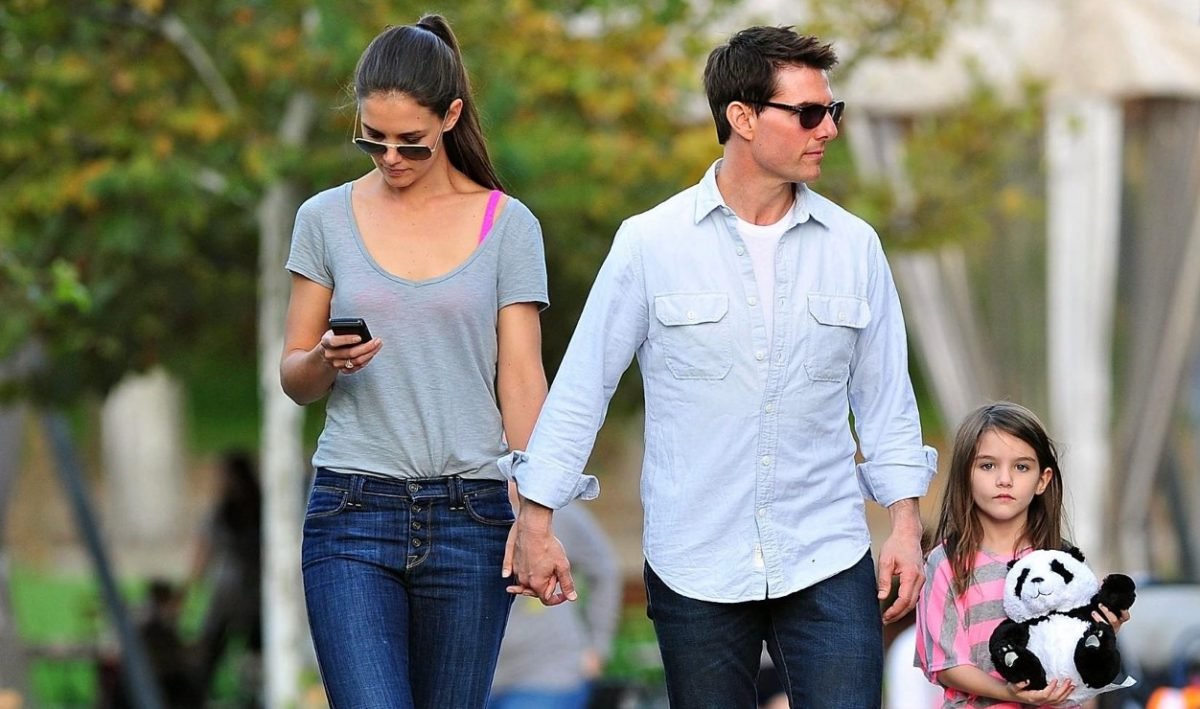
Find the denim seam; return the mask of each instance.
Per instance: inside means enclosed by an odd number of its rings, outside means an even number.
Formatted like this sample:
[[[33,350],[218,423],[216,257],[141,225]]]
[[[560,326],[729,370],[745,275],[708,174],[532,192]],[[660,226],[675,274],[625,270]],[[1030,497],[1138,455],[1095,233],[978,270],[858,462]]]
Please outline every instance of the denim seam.
[[[770,632],[775,645],[778,650],[779,657],[776,663],[776,669],[780,677],[788,698],[790,704],[796,704],[796,698],[793,694],[792,683],[787,665],[787,653],[784,652],[780,643],[776,625],[773,618],[770,624]]]

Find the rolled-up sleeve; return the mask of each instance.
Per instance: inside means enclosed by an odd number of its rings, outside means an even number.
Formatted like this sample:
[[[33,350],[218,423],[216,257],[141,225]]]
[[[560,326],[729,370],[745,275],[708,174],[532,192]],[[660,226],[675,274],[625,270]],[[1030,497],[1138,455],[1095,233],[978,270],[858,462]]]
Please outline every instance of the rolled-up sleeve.
[[[887,507],[902,499],[921,497],[925,494],[937,467],[937,451],[930,446],[922,446],[919,450],[912,452],[907,459],[894,458],[882,461],[864,462],[858,466],[858,476],[864,496],[876,502],[882,506]]]
[[[592,499],[600,493],[597,478],[583,473],[617,384],[648,334],[648,309],[635,229],[627,221],[617,233],[612,249],[600,269],[525,451],[518,451],[501,461],[501,467],[515,481],[522,496],[555,510],[577,498]]]

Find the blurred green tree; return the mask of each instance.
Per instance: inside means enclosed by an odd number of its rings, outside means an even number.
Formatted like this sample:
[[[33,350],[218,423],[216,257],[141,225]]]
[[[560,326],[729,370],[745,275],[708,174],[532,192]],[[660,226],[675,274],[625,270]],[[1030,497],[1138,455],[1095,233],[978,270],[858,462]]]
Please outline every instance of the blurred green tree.
[[[346,89],[358,52],[383,25],[416,20],[425,4],[364,0],[348,7],[334,0],[219,1],[155,0],[15,0],[0,11],[0,162],[6,197],[0,205],[0,356],[31,340],[42,344],[47,365],[25,388],[44,400],[106,391],[125,374],[163,362],[178,372],[216,358],[239,366],[253,363],[258,199],[281,175],[295,181],[306,195],[356,175],[368,166],[347,144],[353,114]],[[544,223],[554,305],[545,317],[546,365],[553,374],[594,274],[621,219],[690,184],[719,153],[699,84],[703,55],[726,33],[713,30],[737,3],[672,0],[476,0],[459,3],[448,13],[468,57],[495,158],[511,191],[529,204]],[[872,0],[851,6],[804,2],[805,30],[850,40],[845,72],[863,56],[928,53],[936,46],[945,17],[968,0]],[[298,90],[315,96],[319,117],[304,146],[283,146],[277,131],[288,101]],[[853,194],[859,185],[834,183],[831,191]]]
[[[201,359],[216,358],[235,364],[253,363],[255,322],[256,206],[268,187],[284,175],[308,194],[363,172],[369,165],[348,146],[353,112],[346,88],[359,52],[384,24],[415,21],[424,6],[413,2],[359,2],[351,15],[331,0],[168,2],[163,0],[17,1],[0,10],[3,80],[0,86],[0,161],[5,195],[0,214],[0,356],[31,340],[42,345],[45,364],[23,387],[40,400],[68,400],[83,392],[104,393],[125,374],[161,363],[178,371]],[[688,99],[700,46],[690,40],[722,2],[700,14],[684,2],[583,1],[566,4],[508,0],[459,3],[449,17],[465,48],[498,164],[512,191],[530,204],[544,222],[556,307],[547,315],[547,361],[556,364],[584,293],[619,219],[694,179],[715,151],[700,129],[678,129],[698,107]],[[319,116],[304,146],[282,144],[277,132],[288,101],[298,90],[315,96]]]

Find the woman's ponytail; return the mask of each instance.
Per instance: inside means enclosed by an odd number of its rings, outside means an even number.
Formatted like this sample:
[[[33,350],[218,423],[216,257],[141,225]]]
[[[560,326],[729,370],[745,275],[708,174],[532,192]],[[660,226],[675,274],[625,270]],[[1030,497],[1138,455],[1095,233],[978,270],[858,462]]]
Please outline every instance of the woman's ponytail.
[[[404,94],[443,117],[454,99],[461,98],[463,105],[457,124],[444,136],[443,143],[452,165],[477,183],[490,189],[504,189],[490,160],[468,77],[457,40],[445,18],[436,14],[427,14],[414,25],[388,28],[374,39],[360,58],[355,74],[355,93],[358,102],[378,92]]]

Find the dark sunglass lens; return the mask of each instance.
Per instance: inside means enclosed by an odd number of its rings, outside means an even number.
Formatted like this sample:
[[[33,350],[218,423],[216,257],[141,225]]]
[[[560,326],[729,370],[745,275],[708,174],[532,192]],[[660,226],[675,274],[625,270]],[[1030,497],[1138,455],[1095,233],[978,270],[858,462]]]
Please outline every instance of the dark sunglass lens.
[[[432,155],[432,149],[427,146],[421,145],[406,145],[402,146],[396,146],[401,157],[410,160],[421,161],[429,159]]]
[[[833,121],[835,125],[840,125],[845,106],[845,103],[841,101],[837,101],[832,104],[830,112]]]
[[[387,146],[382,144],[377,143],[361,138],[355,138],[353,142],[360,150],[369,155],[376,156],[383,155],[387,150]]]
[[[797,113],[801,127],[807,130],[815,129],[823,120],[827,110],[826,106],[822,105],[808,105],[800,108]]]

